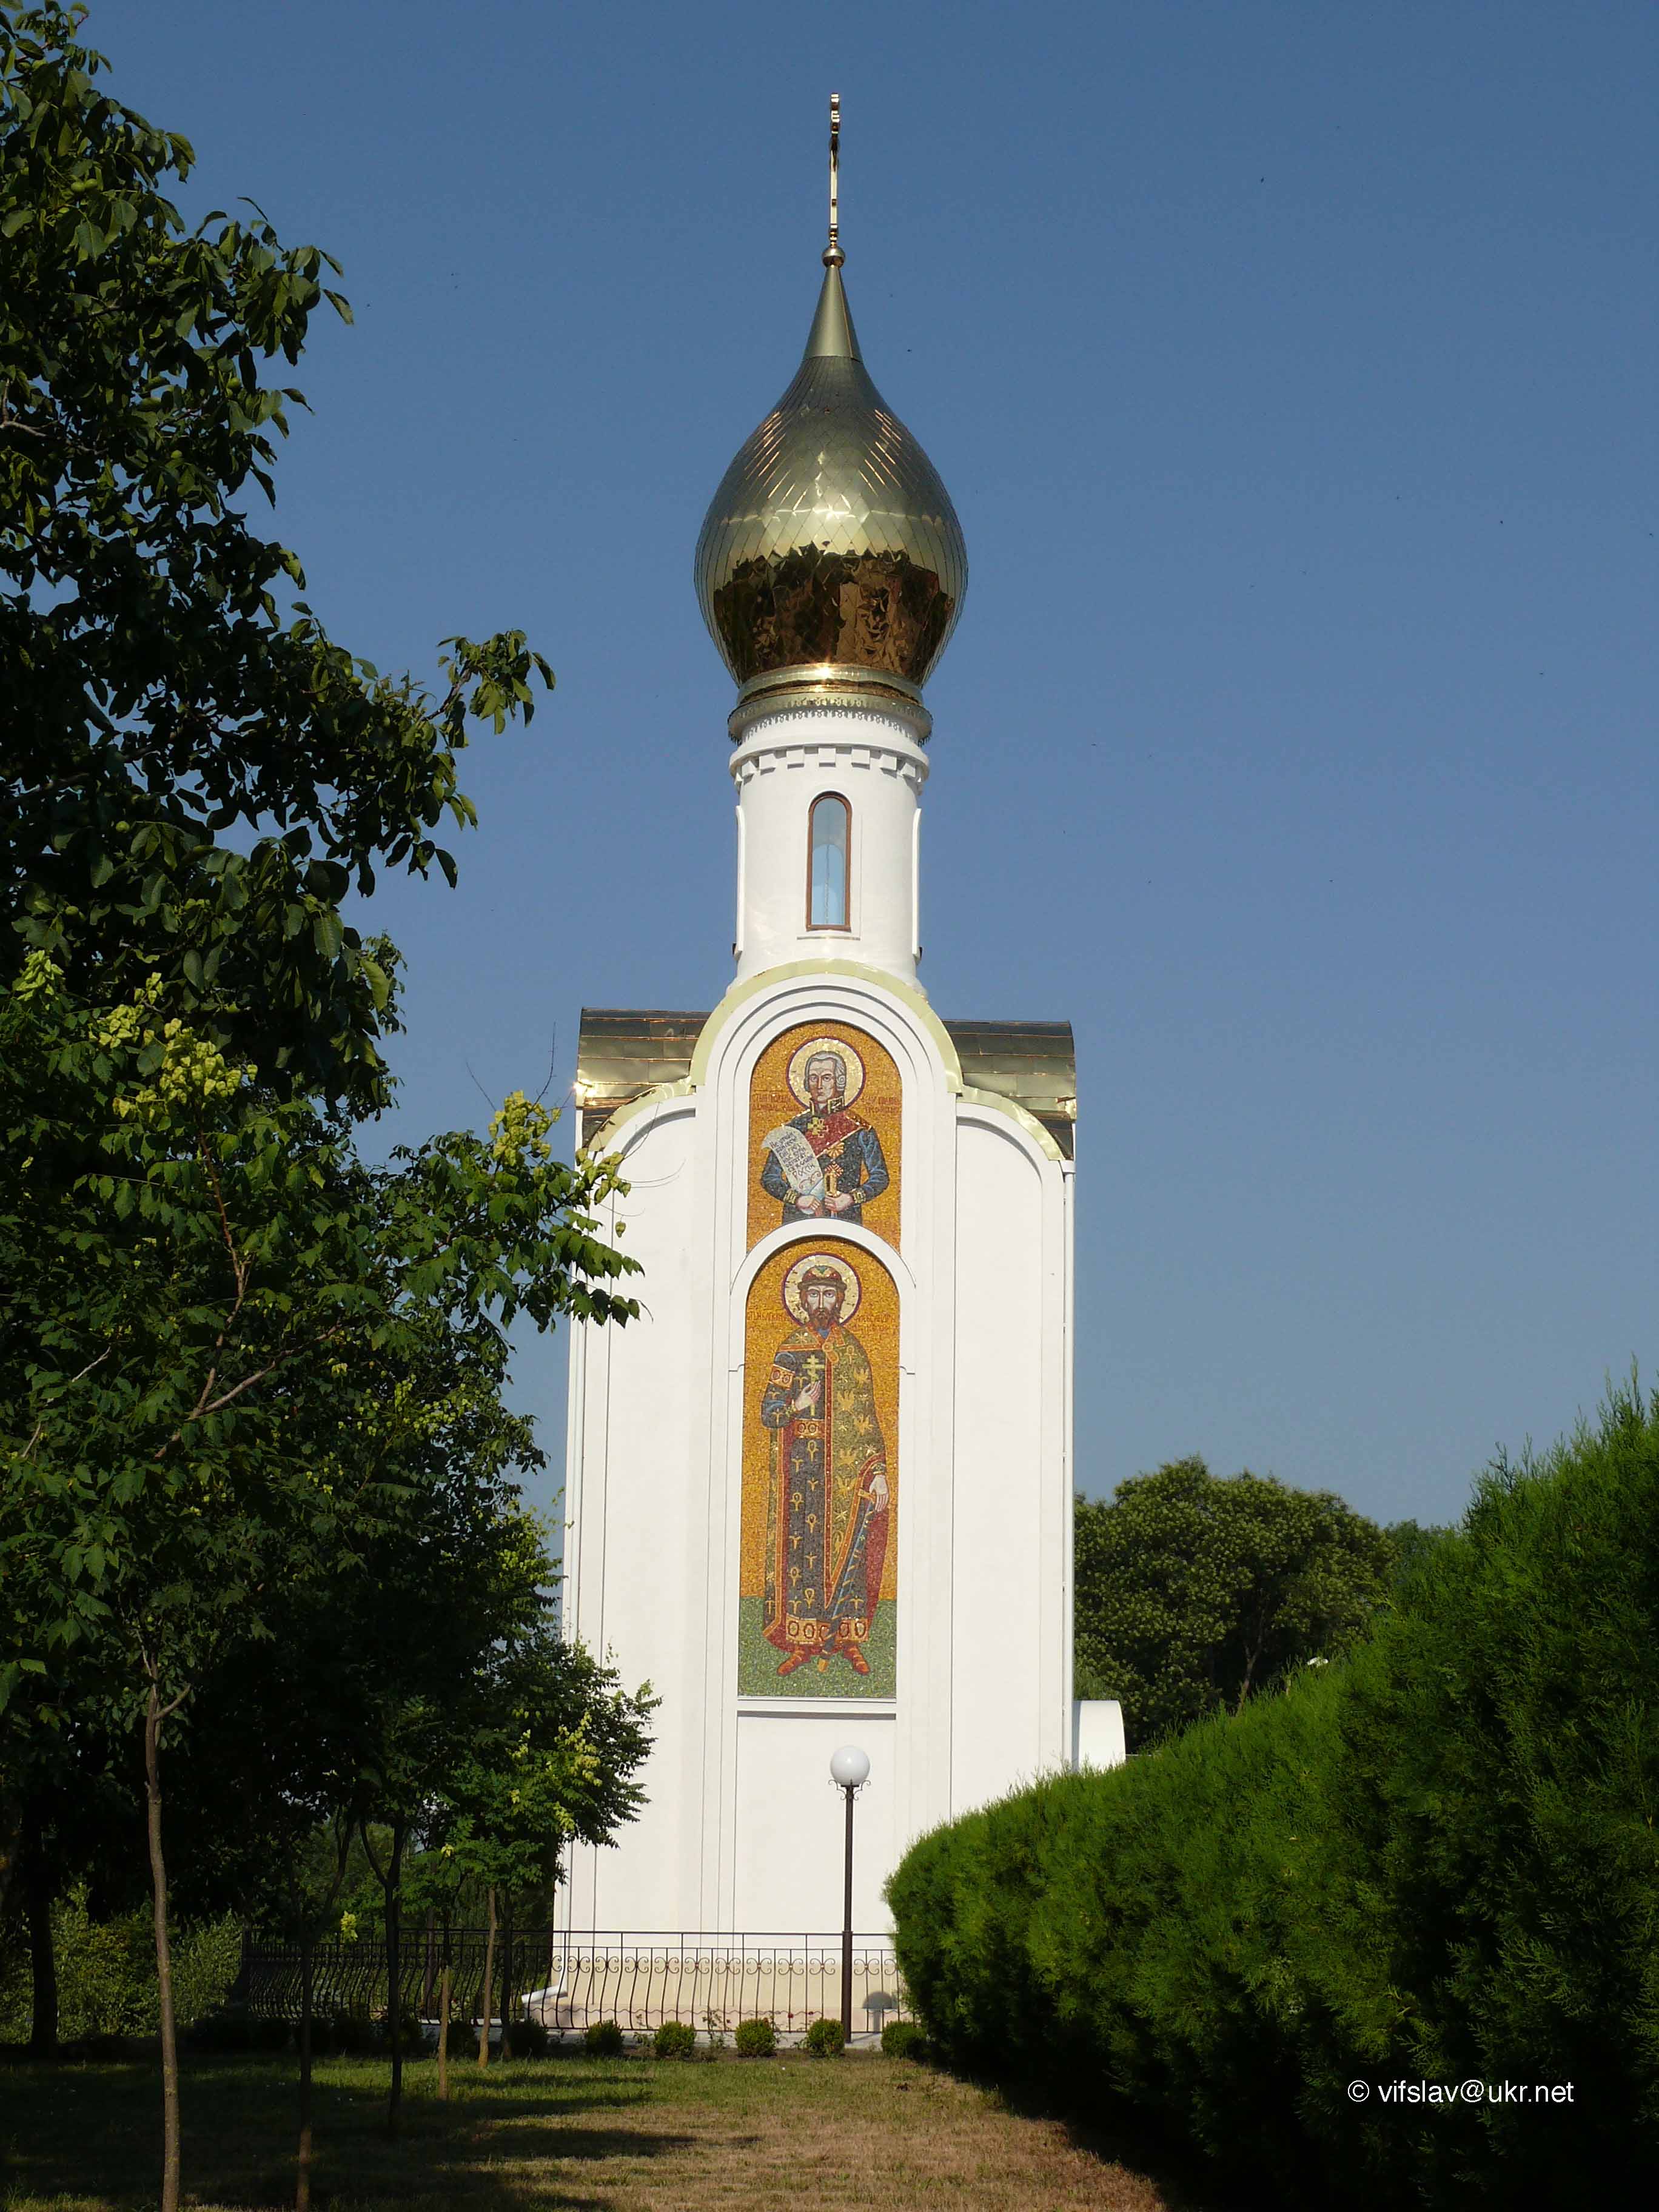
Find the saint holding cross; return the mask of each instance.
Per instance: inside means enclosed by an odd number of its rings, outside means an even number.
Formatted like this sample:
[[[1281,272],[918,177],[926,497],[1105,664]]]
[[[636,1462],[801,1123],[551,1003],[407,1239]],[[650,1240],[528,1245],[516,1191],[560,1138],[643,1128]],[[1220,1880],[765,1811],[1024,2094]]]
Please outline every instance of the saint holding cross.
[[[776,1674],[786,1677],[815,1657],[822,1668],[842,1657],[860,1678],[871,1672],[866,1650],[877,1611],[889,1535],[890,1494],[869,1357],[848,1325],[860,1302],[862,1286],[849,1257],[817,1250],[793,1264],[784,1281],[783,1303],[796,1327],[776,1349],[760,1407],[760,1420],[770,1433],[763,1633],[784,1656]]]

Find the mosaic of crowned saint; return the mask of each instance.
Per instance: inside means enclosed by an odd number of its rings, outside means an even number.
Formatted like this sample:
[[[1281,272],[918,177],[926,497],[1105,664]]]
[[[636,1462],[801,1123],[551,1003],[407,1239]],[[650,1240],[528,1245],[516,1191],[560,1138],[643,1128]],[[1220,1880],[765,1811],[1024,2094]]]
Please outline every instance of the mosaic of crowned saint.
[[[863,1062],[847,1043],[827,1036],[802,1048],[792,1059],[787,1079],[793,1093],[805,1103],[805,1110],[762,1139],[764,1158],[759,1179],[763,1190],[781,1202],[783,1224],[817,1217],[862,1224],[864,1208],[889,1188],[889,1172],[877,1130],[851,1107],[863,1084]]]
[[[785,1280],[785,1308],[798,1323],[775,1352],[759,1416],[770,1435],[763,1634],[784,1655],[776,1674],[786,1677],[815,1657],[822,1668],[842,1658],[860,1677],[871,1672],[865,1650],[877,1615],[890,1527],[890,1486],[869,1356],[848,1324],[860,1299],[860,1281],[848,1260],[817,1252],[795,1263]]]

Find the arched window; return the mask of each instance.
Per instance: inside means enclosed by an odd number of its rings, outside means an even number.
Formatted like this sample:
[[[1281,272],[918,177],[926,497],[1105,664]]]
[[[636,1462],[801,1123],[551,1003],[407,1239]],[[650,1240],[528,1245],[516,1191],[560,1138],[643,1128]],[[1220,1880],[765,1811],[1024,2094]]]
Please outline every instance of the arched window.
[[[836,794],[823,794],[814,801],[810,814],[809,846],[808,927],[846,930],[849,928],[850,811],[847,801]]]

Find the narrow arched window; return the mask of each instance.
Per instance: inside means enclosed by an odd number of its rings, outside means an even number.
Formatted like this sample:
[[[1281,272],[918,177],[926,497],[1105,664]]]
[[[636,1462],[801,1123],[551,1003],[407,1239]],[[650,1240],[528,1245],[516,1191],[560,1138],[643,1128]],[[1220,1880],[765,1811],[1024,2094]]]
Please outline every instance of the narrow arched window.
[[[808,927],[845,930],[849,927],[850,810],[846,800],[836,794],[824,794],[815,800],[810,812]]]

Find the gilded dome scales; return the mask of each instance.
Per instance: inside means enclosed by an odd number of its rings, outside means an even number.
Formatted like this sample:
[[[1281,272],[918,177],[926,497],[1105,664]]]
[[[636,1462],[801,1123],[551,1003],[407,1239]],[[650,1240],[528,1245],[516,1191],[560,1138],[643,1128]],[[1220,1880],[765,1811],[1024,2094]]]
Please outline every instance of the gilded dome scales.
[[[830,228],[821,296],[800,367],[787,390],[735,457],[712,501],[697,544],[695,576],[703,617],[732,675],[745,687],[779,671],[811,671],[845,684],[857,669],[914,693],[927,679],[956,625],[967,582],[967,559],[960,526],[944,485],[919,443],[885,405],[863,364],[842,279],[837,200],[839,101],[831,101]]]

